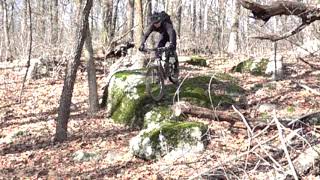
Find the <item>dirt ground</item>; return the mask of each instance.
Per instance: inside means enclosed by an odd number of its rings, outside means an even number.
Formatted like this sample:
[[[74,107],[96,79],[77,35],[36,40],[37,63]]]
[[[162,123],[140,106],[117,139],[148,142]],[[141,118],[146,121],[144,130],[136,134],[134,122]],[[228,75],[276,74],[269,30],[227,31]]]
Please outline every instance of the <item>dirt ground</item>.
[[[130,139],[136,135],[138,131],[114,123],[107,119],[103,108],[94,118],[87,115],[88,102],[87,104],[88,93],[87,80],[84,72],[79,72],[74,90],[72,102],[72,112],[68,126],[69,138],[65,143],[58,144],[53,142],[53,138],[55,131],[55,121],[63,84],[63,78],[44,78],[28,82],[25,87],[22,98],[22,103],[18,104],[22,77],[21,71],[12,69],[0,69],[0,138],[4,139],[10,134],[20,131],[12,143],[0,143],[0,179],[35,179],[39,178],[46,179],[164,179],[185,179],[189,178],[200,179],[218,178],[225,179],[225,174],[230,179],[269,179],[267,173],[275,168],[262,148],[251,149],[259,142],[267,141],[268,147],[278,149],[280,142],[278,138],[270,139],[277,134],[277,129],[259,130],[254,131],[254,135],[263,134],[258,137],[249,138],[246,126],[242,122],[232,125],[228,122],[190,117],[191,121],[200,121],[209,125],[211,142],[205,152],[173,161],[162,159],[151,161],[145,161],[131,156],[128,147]],[[312,68],[307,64],[295,59],[285,58],[285,76],[283,80],[274,82],[270,77],[259,77],[248,74],[232,73],[230,74],[238,79],[240,85],[246,90],[247,102],[247,109],[238,109],[249,119],[261,119],[272,120],[274,116],[272,111],[259,112],[259,107],[264,104],[276,104],[276,116],[281,120],[295,119],[309,113],[316,112],[320,109],[320,96],[315,92],[319,92],[320,70]],[[232,59],[215,57],[209,60],[209,67],[198,67],[181,63],[181,77],[203,74],[211,75],[215,72],[229,72],[230,68],[241,59]],[[74,161],[73,154],[80,150],[97,153],[99,157],[83,162]],[[314,144],[320,143],[314,138],[320,136],[316,126],[310,126],[302,131],[304,136],[312,135],[313,140],[308,139]],[[306,144],[299,146],[295,146],[289,150],[293,159],[306,148]],[[105,75],[99,71],[98,76],[99,94],[102,95],[102,88],[105,83]],[[284,156],[276,158],[281,166],[286,166],[287,163]],[[320,63],[311,58],[307,61],[320,68]],[[305,85],[314,90],[314,93],[300,85]],[[316,176],[309,173],[304,178],[312,178]],[[284,128],[284,134],[289,134],[291,130]]]

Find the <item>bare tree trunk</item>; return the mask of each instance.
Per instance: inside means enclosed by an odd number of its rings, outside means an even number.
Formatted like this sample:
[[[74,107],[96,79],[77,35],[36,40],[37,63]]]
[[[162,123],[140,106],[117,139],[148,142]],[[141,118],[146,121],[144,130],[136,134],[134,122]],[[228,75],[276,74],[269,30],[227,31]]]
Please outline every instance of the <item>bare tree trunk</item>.
[[[133,1],[135,0],[128,0],[127,9],[128,9],[127,14],[127,29],[129,30],[133,28],[134,26],[134,3]],[[130,34],[130,39],[132,42],[134,38],[134,34],[133,29]]]
[[[177,14],[176,18],[177,16],[177,34],[180,39],[181,35],[181,31],[182,17],[182,0],[179,0]]]
[[[113,13],[112,18],[112,23],[110,33],[110,38],[113,38],[115,35],[116,28],[117,22],[116,24],[117,20],[118,16],[117,17],[118,11],[118,7],[120,0],[116,0],[116,4],[115,4]]]
[[[141,0],[135,0],[135,19],[134,17],[135,21],[135,25],[136,27],[134,32],[135,40],[134,40],[136,45],[138,45],[135,47],[138,47],[141,43],[143,32],[143,19],[142,4]]]
[[[86,48],[88,52],[87,59],[88,59],[87,66],[88,77],[89,95],[89,114],[92,115],[93,115],[98,111],[99,107],[97,91],[96,72],[93,55],[92,38],[89,26],[89,24],[88,23],[86,43]]]
[[[231,29],[230,37],[229,38],[228,48],[227,52],[232,54],[236,53],[238,49],[238,43],[239,45],[238,38],[239,25],[240,7],[240,3],[239,1],[235,1],[235,11],[233,11],[233,21]]]
[[[152,14],[152,0],[148,0],[148,6],[147,17],[145,19],[147,20],[146,23],[147,21],[146,25],[150,24],[150,18],[149,18]],[[154,47],[156,46],[155,35],[153,34],[152,33],[150,37],[151,41],[151,46]]]
[[[199,27],[199,34],[202,35],[203,33],[203,10],[202,12],[203,6],[203,0],[200,0],[199,5],[201,7],[197,8],[199,9],[199,13],[197,14],[199,14],[199,18],[198,22],[199,26],[198,29]]]
[[[72,96],[78,68],[80,64],[80,59],[84,43],[86,38],[88,25],[88,19],[92,6],[93,0],[85,0],[85,5],[79,17],[80,21],[76,32],[75,43],[73,49],[72,59],[69,59],[68,65],[66,71],[63,89],[61,94],[59,107],[58,112],[58,119],[56,127],[55,141],[62,142],[67,139],[67,126],[70,115],[70,108]]]
[[[52,10],[51,15],[52,13],[51,22],[51,42],[54,46],[58,41],[59,27],[59,1],[57,0],[55,0],[51,3],[53,3]]]
[[[32,0],[27,0],[27,2],[29,13],[29,34],[30,32],[29,36],[30,40],[29,38],[29,47],[28,56],[27,67],[24,77],[20,92],[19,101],[20,104],[22,101],[22,96],[26,80],[30,65],[32,50],[33,35],[32,26],[32,16],[31,12],[32,14],[31,7],[31,3],[30,1]]]
[[[112,24],[112,11],[113,9],[112,0],[104,0],[103,3],[103,11],[104,9],[103,16],[103,20],[104,36],[104,43],[107,44],[111,41],[110,32],[111,34]]]
[[[4,12],[3,10],[4,16],[3,14],[4,21],[3,19],[4,23],[4,31],[5,47],[6,45],[5,52],[5,58],[3,59],[8,60],[11,55],[10,54],[10,48],[11,44],[10,39],[10,33],[9,35],[10,29],[8,13],[8,2],[5,0],[4,0],[2,4],[3,6],[3,8]]]
[[[196,37],[196,32],[197,22],[196,24],[197,20],[196,9],[197,0],[193,0],[192,4],[193,2],[192,13],[192,28],[193,36]]]
[[[41,32],[40,32],[43,39],[42,39],[45,43],[46,35],[46,15],[45,15],[47,10],[46,8],[46,4],[47,4],[45,0],[42,0],[41,3],[41,15],[40,19],[41,17],[40,24]]]

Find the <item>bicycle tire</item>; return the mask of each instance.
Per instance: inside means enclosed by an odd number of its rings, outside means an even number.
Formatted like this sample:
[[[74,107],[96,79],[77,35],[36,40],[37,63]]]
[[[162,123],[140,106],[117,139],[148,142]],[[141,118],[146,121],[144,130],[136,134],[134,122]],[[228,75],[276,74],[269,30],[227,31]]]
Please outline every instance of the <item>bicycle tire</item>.
[[[179,84],[179,78],[177,78],[173,77],[174,73],[174,64],[170,63],[169,64],[169,71],[168,73],[167,71],[170,82],[172,82],[174,84]],[[178,60],[178,58],[176,53],[174,53],[174,57],[177,62]]]
[[[159,67],[160,66],[152,66],[147,69],[145,82],[146,86],[146,90],[149,96],[151,96],[152,99],[156,101],[160,101],[163,98],[164,94],[164,80],[162,72]]]

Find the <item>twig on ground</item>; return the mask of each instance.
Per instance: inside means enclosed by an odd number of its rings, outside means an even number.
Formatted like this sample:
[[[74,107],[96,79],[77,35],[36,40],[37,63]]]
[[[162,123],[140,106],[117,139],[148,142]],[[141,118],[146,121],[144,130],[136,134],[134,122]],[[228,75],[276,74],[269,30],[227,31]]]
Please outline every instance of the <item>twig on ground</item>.
[[[176,96],[177,98],[177,102],[181,101],[180,100],[180,95],[179,97],[180,91],[180,89],[183,84],[188,77],[189,77],[190,73],[188,73],[184,78],[180,84],[179,85],[176,91],[175,92],[174,96],[173,97],[173,105],[175,102]]]
[[[279,138],[281,142],[282,146],[282,150],[283,149],[290,167],[291,171],[292,174],[295,180],[298,180],[299,179],[294,166],[292,162],[287,148],[286,145],[285,138],[284,140],[282,128],[280,123],[277,117],[276,118],[276,113],[274,109],[273,113],[274,119],[277,126]]]
[[[306,85],[299,83],[297,83],[299,86],[314,94],[317,95],[319,95],[320,97],[320,92],[314,89],[313,89]]]
[[[241,118],[248,130],[250,134],[250,138],[253,134],[253,132],[251,128],[245,118],[241,112],[238,112],[240,111],[236,109],[234,105],[232,105],[233,108],[235,112],[237,112]]]

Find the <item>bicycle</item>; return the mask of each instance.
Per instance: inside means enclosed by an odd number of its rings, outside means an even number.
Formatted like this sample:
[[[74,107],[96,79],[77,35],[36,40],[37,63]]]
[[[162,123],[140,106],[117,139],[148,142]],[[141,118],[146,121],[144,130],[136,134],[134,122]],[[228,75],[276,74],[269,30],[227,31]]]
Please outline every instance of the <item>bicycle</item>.
[[[169,48],[165,47],[160,47],[162,48],[145,49],[144,52],[153,52],[161,54],[160,58],[155,57],[151,58],[147,66],[146,79],[145,78],[146,89],[147,93],[151,96],[153,100],[158,101],[159,101],[163,98],[165,89],[165,81],[167,78],[174,84],[179,84],[179,78],[174,76],[174,64],[178,59],[176,52],[172,52]],[[161,62],[164,61],[164,63]]]

